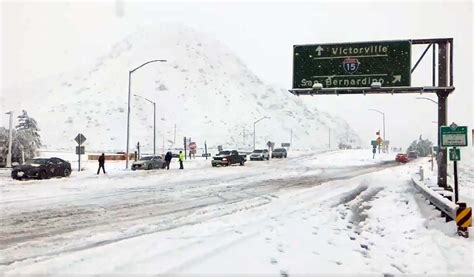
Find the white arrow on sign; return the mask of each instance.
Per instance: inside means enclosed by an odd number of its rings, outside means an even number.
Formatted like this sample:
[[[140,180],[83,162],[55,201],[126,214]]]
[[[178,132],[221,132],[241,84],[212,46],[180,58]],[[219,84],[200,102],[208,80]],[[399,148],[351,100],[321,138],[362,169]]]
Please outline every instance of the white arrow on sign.
[[[394,74],[392,83],[396,83],[397,81],[400,82],[401,82],[401,75],[395,75]]]
[[[315,51],[318,52],[318,56],[321,56],[321,52],[325,50],[320,46],[318,46]]]

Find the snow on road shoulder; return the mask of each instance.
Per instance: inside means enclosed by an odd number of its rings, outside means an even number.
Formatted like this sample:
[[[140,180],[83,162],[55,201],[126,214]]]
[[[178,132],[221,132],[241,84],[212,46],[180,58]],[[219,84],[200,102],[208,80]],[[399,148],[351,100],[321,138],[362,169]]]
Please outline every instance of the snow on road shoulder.
[[[344,150],[334,151],[326,153],[319,159],[310,159],[307,164],[311,166],[326,167],[337,167],[358,166],[371,164],[375,164],[387,161],[394,161],[396,153],[376,153],[373,158],[372,149],[355,149],[353,150]]]

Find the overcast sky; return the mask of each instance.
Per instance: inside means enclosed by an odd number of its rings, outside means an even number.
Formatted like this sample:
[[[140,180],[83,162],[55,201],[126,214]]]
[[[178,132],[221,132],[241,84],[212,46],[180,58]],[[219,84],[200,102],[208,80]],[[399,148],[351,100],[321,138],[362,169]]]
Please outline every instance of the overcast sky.
[[[297,44],[450,37],[454,37],[455,77],[456,90],[449,98],[449,120],[472,127],[473,119],[473,107],[472,5],[471,1],[457,2],[452,1],[434,2],[421,1],[401,2],[299,2],[263,2],[259,3],[243,2],[225,3],[183,2],[174,4],[162,2],[142,2],[134,4],[120,1],[56,2],[2,2],[1,21],[1,87],[16,87],[22,83],[49,76],[78,67],[88,67],[113,44],[140,26],[165,22],[176,22],[188,25],[221,41],[229,47],[266,83],[290,89],[292,76],[292,45]],[[385,96],[323,96],[303,99],[319,109],[335,114],[348,121],[364,140],[373,139],[375,130],[382,128],[382,116],[367,110],[372,108],[384,111],[386,115],[387,138],[395,145],[406,147],[408,143],[420,135],[436,141],[436,106],[430,102],[416,99],[415,95]],[[430,65],[427,59],[412,77],[412,85],[431,85]],[[417,55],[424,49],[418,47],[413,49],[413,56]],[[6,123],[4,115],[1,122]]]

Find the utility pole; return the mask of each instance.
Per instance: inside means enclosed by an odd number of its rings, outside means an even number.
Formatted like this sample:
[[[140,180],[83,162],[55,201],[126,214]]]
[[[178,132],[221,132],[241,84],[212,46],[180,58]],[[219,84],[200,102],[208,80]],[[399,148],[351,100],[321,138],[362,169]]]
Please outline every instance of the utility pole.
[[[349,128],[347,124],[346,125],[346,144],[349,145],[348,134],[348,130]]]
[[[293,134],[292,129],[290,129],[290,148],[292,146],[292,142]]]
[[[187,159],[187,139],[185,136],[183,140],[184,145],[184,149],[185,159]]]
[[[7,158],[7,168],[11,168],[12,166],[12,141],[13,123],[13,111],[12,111],[5,113],[8,114],[9,114],[9,142]]]
[[[438,162],[438,177],[437,182],[439,187],[448,188],[447,183],[447,151],[445,147],[441,147],[440,142],[440,127],[447,124],[447,101],[449,92],[444,92],[440,91],[437,92],[438,100]],[[439,48],[438,55],[438,86],[443,87],[448,86],[447,73],[448,61],[447,54],[448,56],[447,42],[441,42],[437,44]]]
[[[156,153],[156,104],[157,103],[153,102],[154,112],[154,128],[153,135],[154,133],[153,140],[153,154],[155,157]]]
[[[165,137],[163,136],[162,151],[163,155],[165,152]]]
[[[174,124],[174,134],[173,147],[175,145],[176,141],[176,127],[177,129],[176,124]]]
[[[331,128],[329,128],[329,134],[328,143],[329,147],[327,148],[331,149]]]

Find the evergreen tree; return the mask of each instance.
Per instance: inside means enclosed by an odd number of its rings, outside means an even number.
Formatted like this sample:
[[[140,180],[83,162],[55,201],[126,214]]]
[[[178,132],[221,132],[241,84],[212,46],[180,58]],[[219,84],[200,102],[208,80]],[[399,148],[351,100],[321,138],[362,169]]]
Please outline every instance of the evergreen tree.
[[[420,135],[419,139],[412,142],[408,148],[406,152],[415,151],[417,152],[419,156],[424,157],[425,157],[431,154],[433,143],[427,139],[424,140],[421,135]]]
[[[16,127],[16,129],[21,136],[26,140],[27,140],[29,144],[33,143],[33,147],[37,149],[41,147],[41,138],[39,134],[40,129],[39,131],[38,125],[35,119],[28,116],[27,111],[23,110],[21,115],[18,116],[18,119],[19,123]]]

